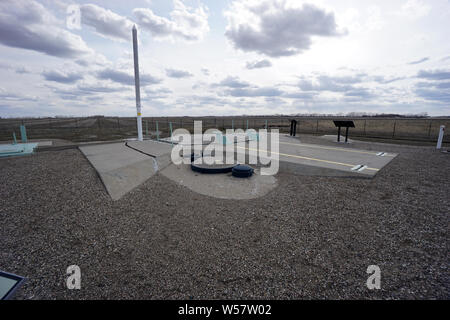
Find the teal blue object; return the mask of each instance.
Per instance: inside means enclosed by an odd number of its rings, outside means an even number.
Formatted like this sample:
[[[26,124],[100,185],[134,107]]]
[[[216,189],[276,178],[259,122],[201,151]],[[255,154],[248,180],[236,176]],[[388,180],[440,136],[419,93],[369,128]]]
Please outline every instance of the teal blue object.
[[[26,129],[24,125],[20,125],[21,139],[23,143],[27,143],[27,140]]]
[[[258,133],[254,130],[253,129],[247,133],[249,138],[249,140],[254,140],[259,141],[259,137]]]
[[[14,131],[13,134],[13,141],[14,139],[13,145],[16,145],[17,143],[17,141],[16,136]]]
[[[216,141],[220,143],[220,142],[224,145],[228,144],[227,143],[227,139],[226,136],[221,133],[222,132],[217,132],[216,135]],[[221,136],[222,138],[222,139],[220,138]]]
[[[37,146],[39,144],[35,143],[25,143],[27,144],[4,145],[0,145],[0,157],[18,156],[32,154]]]

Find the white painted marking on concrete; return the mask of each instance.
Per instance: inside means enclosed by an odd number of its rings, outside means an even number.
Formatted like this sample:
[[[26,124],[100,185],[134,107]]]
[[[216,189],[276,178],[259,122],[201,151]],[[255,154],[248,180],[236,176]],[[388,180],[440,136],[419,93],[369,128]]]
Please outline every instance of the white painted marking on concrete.
[[[367,166],[365,165],[363,166],[356,171],[360,172],[367,168]]]
[[[374,150],[373,152],[367,151],[357,150],[346,148],[341,148],[322,146],[314,145],[299,143],[295,143],[281,142],[281,141],[278,143],[282,144],[293,145],[301,147],[309,148],[313,148],[329,150],[333,150],[347,152],[359,153],[364,154],[375,155],[376,153]],[[386,156],[392,156],[394,155],[389,155],[385,153]]]

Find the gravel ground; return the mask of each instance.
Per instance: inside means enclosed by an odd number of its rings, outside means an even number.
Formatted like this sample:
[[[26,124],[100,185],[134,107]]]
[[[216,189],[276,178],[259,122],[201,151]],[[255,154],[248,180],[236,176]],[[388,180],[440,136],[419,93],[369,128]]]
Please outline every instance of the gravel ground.
[[[448,266],[449,232],[450,155],[437,152],[429,147],[412,147],[354,142],[355,147],[400,153],[397,157],[372,180],[361,179],[312,177],[278,174],[279,186],[264,197],[256,200],[232,200],[212,198],[195,193],[158,174],[141,186],[118,201],[110,200],[94,170],[78,150],[40,152],[32,156],[0,160],[0,244],[0,269],[25,276],[30,280],[17,292],[16,299],[329,299],[450,299],[450,287]],[[66,268],[73,264],[79,265],[82,273],[82,290],[69,290],[65,288]],[[381,268],[381,290],[368,290],[365,284],[368,276],[365,269],[373,263]],[[302,141],[336,145],[318,138],[302,136]]]

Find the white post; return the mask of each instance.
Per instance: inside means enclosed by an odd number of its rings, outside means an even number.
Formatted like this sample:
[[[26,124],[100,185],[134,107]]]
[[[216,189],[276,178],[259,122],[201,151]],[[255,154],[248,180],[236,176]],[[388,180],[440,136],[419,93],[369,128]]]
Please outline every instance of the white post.
[[[138,55],[137,31],[135,24],[132,29],[133,46],[134,60],[135,85],[136,104],[137,112],[137,118],[138,140],[143,142],[142,121],[141,111],[140,90],[139,72]]]
[[[443,135],[444,137],[445,126],[443,125],[441,125],[440,128],[437,144],[437,149],[441,149],[442,145]]]

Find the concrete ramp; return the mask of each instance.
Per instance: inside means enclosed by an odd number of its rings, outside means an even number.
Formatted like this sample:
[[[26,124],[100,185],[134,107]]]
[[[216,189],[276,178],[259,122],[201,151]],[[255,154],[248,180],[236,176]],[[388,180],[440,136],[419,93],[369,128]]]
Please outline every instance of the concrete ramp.
[[[146,181],[158,171],[167,166],[170,162],[170,145],[165,145],[160,143],[149,141],[134,141],[131,146],[126,146],[131,142],[123,143],[116,143],[86,146],[80,146],[79,148],[98,173],[108,193],[113,200],[117,200],[127,193]]]

